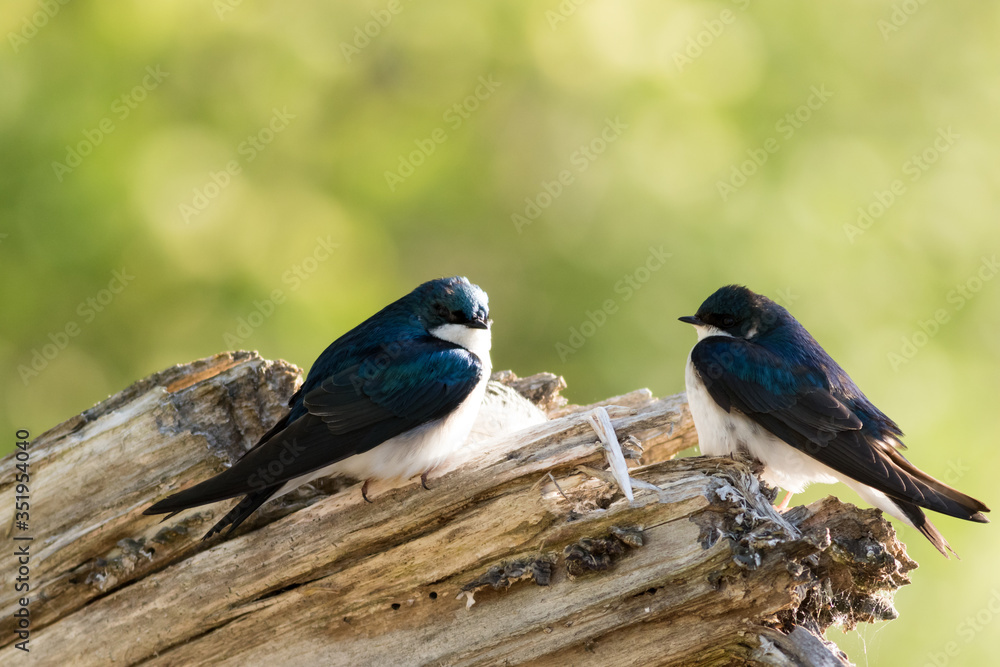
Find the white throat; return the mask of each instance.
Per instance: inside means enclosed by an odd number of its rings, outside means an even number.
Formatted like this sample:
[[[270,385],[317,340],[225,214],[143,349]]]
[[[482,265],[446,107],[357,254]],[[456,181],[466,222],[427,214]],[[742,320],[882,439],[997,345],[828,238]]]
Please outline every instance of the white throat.
[[[491,333],[489,329],[480,329],[458,324],[449,323],[431,329],[429,333],[433,336],[460,346],[476,355],[487,366],[491,365],[489,353],[491,349]]]
[[[712,336],[721,336],[734,337],[729,333],[712,325],[704,324],[694,326],[696,330],[699,342],[705,338]]]

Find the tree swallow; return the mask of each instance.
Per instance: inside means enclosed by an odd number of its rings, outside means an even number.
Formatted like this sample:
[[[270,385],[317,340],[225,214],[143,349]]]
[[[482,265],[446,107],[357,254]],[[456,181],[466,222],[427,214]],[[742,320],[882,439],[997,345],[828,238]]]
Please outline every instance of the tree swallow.
[[[491,336],[487,294],[462,276],[428,281],[335,340],[314,363],[303,385],[289,400],[289,412],[229,469],[188,489],[168,497],[145,510],[144,514],[170,513],[243,495],[243,499],[205,535],[205,540],[229,525],[228,535],[265,502],[314,479],[338,472],[364,481],[363,498],[370,479],[408,479],[419,473],[426,488],[426,474],[465,442],[482,403],[491,370]]]
[[[713,457],[742,453],[764,464],[762,479],[789,492],[781,506],[783,510],[792,493],[800,493],[810,482],[845,483],[872,505],[916,528],[946,557],[950,546],[920,508],[986,524],[987,505],[952,488],[916,468],[902,454],[901,429],[867,399],[848,375],[784,307],[742,286],[731,285],[719,289],[702,304],[696,315],[678,318],[696,327],[699,341],[690,352],[686,368],[687,395],[702,453]]]

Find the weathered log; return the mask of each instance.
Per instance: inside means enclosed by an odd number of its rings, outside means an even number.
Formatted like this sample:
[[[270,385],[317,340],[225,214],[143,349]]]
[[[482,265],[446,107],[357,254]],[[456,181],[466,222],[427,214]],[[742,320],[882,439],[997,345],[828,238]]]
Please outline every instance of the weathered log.
[[[277,418],[302,377],[297,367],[237,351],[158,372],[35,439],[31,447],[31,656],[33,664],[128,665],[266,664],[387,665],[597,665],[841,665],[846,659],[820,638],[827,627],[896,617],[891,596],[915,566],[878,511],[858,509],[830,498],[778,515],[746,462],[698,457],[670,458],[697,441],[683,395],[656,400],[646,389],[604,401],[619,441],[639,440],[645,465],[632,468],[635,502],[629,503],[604,468],[605,450],[586,418],[595,407],[566,406],[559,395],[562,379],[548,374],[519,379],[509,372],[497,374],[468,446],[432,478],[429,492],[415,480],[395,488],[373,485],[374,504],[365,504],[353,482],[324,479],[266,505],[230,538],[200,538],[232,503],[217,503],[159,522],[140,513],[153,501],[216,474],[246,450]],[[0,662],[13,665],[17,595],[7,586],[0,592]],[[13,496],[13,460],[7,457],[0,480],[1,497]],[[12,507],[4,502],[0,516],[9,536],[15,531]],[[0,560],[4,582],[14,579],[17,562]]]

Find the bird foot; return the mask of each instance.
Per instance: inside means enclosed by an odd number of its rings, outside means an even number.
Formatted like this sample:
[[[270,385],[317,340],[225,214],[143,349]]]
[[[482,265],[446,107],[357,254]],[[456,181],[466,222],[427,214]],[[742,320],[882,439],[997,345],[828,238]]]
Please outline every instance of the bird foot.
[[[793,495],[794,494],[790,491],[786,493],[786,494],[780,504],[773,507],[779,512],[783,512],[787,510],[790,501]]]

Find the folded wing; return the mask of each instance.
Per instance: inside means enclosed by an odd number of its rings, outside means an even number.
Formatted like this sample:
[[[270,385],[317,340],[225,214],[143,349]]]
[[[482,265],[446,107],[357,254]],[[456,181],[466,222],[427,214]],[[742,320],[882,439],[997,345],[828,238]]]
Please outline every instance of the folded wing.
[[[802,366],[791,367],[781,357],[762,346],[739,338],[715,336],[703,339],[692,350],[691,359],[712,398],[726,411],[736,409],[788,444],[835,470],[892,498],[963,519],[986,522],[981,512],[989,510],[983,503],[958,491],[917,469],[883,436],[902,435],[890,421],[885,434],[874,426],[875,414],[865,424],[852,407],[857,402],[838,388],[827,386],[821,374]]]
[[[428,337],[413,341],[391,358],[383,352],[370,354],[362,361],[332,375],[302,397],[307,412],[293,421],[285,418],[229,469],[212,478],[160,501],[146,510],[145,514],[169,513],[246,494],[253,494],[258,507],[286,482],[370,449],[421,424],[444,417],[464,401],[476,386],[483,371],[482,364],[474,354],[449,342]]]

